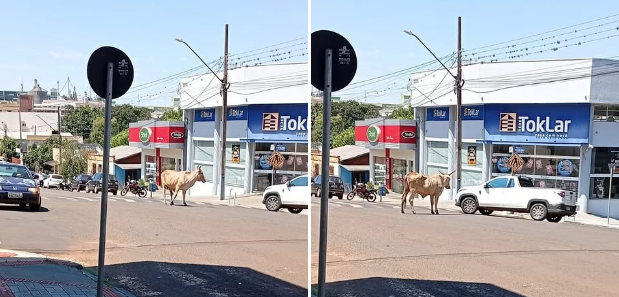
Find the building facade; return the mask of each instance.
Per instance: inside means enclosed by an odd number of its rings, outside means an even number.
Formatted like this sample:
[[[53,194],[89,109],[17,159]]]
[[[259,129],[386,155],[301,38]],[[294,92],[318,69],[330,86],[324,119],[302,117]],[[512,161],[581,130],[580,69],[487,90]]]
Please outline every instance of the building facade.
[[[578,192],[578,210],[599,215],[607,215],[608,197],[609,193],[613,199],[619,199],[617,192],[619,177],[613,179],[613,186],[609,189],[610,171],[608,164],[617,157],[615,151],[619,152],[619,138],[615,135],[619,125],[619,86],[614,83],[619,77],[606,69],[619,61],[587,59],[580,60],[543,61],[478,65],[469,66],[464,75],[470,82],[493,81],[494,87],[474,83],[463,93],[462,120],[462,144],[461,151],[462,163],[461,186],[479,184],[492,178],[503,175],[517,174],[532,177],[537,187],[563,189]],[[416,115],[419,127],[420,156],[421,172],[429,174],[456,170],[456,118],[455,95],[450,91],[448,95],[430,101],[419,98],[419,93],[426,90],[413,88],[413,105],[417,97]],[[512,172],[507,161],[515,152],[523,158],[524,166],[517,172]],[[415,74],[412,81],[427,88],[432,85],[423,74]],[[440,199],[453,199],[455,191],[446,189]],[[513,87],[501,88],[498,82],[508,77]],[[619,218],[619,206],[616,202],[611,211],[611,217]],[[531,83],[532,75],[539,77],[539,83]],[[452,189],[456,187],[456,179],[452,178]],[[518,79],[529,81],[519,85]],[[442,88],[436,84],[431,88]],[[574,72],[581,72],[585,75],[579,75]]]
[[[307,63],[293,63],[239,68],[229,71],[229,79],[232,83],[228,92],[228,106],[224,112],[219,91],[208,96],[204,93],[210,87],[220,90],[218,85],[209,86],[210,77],[190,77],[181,79],[181,105],[187,125],[186,151],[184,152],[187,161],[185,168],[192,170],[198,166],[202,167],[207,183],[195,183],[190,191],[190,195],[219,195],[222,160],[222,154],[225,154],[225,195],[260,192],[272,184],[282,184],[296,176],[308,174],[308,142],[309,108],[306,82],[308,69]],[[273,151],[278,151],[286,158],[283,167],[273,170],[268,160]],[[220,151],[223,115],[227,121],[225,150]]]

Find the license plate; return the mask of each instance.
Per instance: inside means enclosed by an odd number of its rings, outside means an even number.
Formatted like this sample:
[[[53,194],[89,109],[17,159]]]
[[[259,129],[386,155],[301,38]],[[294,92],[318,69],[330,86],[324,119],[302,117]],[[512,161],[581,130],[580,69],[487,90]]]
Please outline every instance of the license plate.
[[[22,193],[18,193],[10,192],[8,194],[8,198],[23,198],[23,194]]]

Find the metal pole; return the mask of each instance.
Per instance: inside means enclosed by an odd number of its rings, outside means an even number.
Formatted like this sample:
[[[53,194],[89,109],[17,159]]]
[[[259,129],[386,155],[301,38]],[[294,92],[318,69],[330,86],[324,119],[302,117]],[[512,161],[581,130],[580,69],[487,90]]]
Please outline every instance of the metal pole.
[[[110,143],[111,125],[112,92],[113,86],[113,78],[114,64],[110,62],[107,65],[107,80],[105,118],[104,143],[103,156],[103,168],[101,206],[100,231],[97,282],[97,297],[104,297],[103,292],[103,282],[104,278],[103,273],[105,253],[106,229],[107,210],[108,190],[109,168]]]
[[[326,297],[325,289],[326,273],[327,239],[328,206],[329,186],[329,173],[330,145],[331,107],[332,69],[333,50],[332,49],[327,49],[325,55],[325,88],[323,94],[323,138],[322,147],[321,194],[320,230],[319,245],[319,258],[318,281],[318,297]]]
[[[22,140],[23,139],[22,134],[22,128],[21,111],[21,105],[20,108],[18,110],[19,122],[19,126],[20,140]]]
[[[224,57],[224,64],[223,66],[224,70],[222,84],[222,118],[221,147],[220,151],[221,155],[221,175],[220,196],[220,200],[225,200],[225,175],[226,153],[227,122],[227,95],[228,73],[228,23],[225,26],[225,34]]]
[[[62,163],[62,146],[61,127],[61,120],[60,107],[58,107],[58,129],[59,147],[59,168],[58,172],[60,175]]]
[[[457,68],[457,81],[456,79],[457,87],[456,91],[457,93],[457,153],[456,181],[457,179],[456,188],[457,192],[461,187],[462,161],[462,98],[462,65],[461,61],[462,57],[461,42],[461,17],[458,17],[458,37]]]
[[[615,165],[611,165],[613,166],[609,166],[610,171],[609,190],[608,202],[607,217],[607,224],[610,225],[610,219],[611,205],[612,187],[612,180],[614,176]]]

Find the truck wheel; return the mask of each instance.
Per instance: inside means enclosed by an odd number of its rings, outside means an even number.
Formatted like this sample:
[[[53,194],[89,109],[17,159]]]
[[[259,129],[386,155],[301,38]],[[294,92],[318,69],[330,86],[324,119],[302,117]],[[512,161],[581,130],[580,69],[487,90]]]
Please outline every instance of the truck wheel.
[[[462,200],[461,205],[461,207],[462,211],[466,214],[473,214],[478,210],[478,206],[477,202],[474,198],[470,197],[466,197]]]
[[[279,197],[275,195],[271,195],[267,197],[265,203],[267,210],[272,211],[279,211],[279,210],[281,207],[281,202]]]
[[[541,203],[536,203],[531,206],[530,211],[531,218],[537,221],[541,221],[547,218],[547,208],[545,204]]]
[[[479,210],[482,215],[491,215],[493,212],[493,210],[484,209],[480,209],[482,210]]]
[[[546,219],[550,222],[556,223],[560,222],[563,217],[562,215],[549,215]]]

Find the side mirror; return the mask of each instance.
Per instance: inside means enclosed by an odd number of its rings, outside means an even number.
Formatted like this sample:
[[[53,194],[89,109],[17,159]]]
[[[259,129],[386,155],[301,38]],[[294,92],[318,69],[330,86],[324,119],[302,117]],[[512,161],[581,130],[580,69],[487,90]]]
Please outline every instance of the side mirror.
[[[288,181],[285,183],[287,187],[290,187],[291,185],[290,181]]]
[[[486,183],[482,186],[485,188],[490,188],[488,183]]]
[[[35,180],[39,179],[39,175],[34,174],[36,175],[33,176],[34,181]]]

